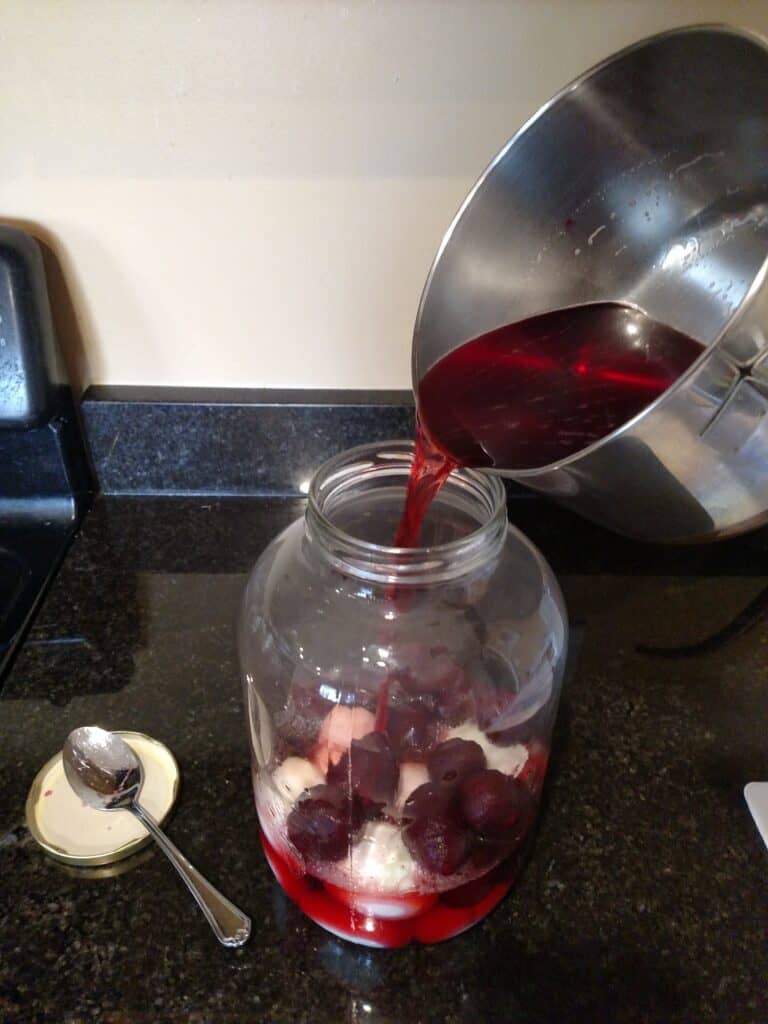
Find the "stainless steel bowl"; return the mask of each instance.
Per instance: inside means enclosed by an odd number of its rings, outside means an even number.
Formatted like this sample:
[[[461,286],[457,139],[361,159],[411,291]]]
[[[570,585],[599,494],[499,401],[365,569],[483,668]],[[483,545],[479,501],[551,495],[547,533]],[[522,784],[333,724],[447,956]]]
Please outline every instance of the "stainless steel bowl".
[[[665,33],[631,46],[589,71],[542,108],[506,145],[472,189],[443,240],[428,277],[417,316],[413,347],[414,389],[434,363],[460,345],[492,329],[555,308],[596,301],[626,302],[704,343],[703,356],[663,396],[618,431],[561,462],[528,471],[498,470],[615,530],[643,540],[678,542],[714,539],[745,530],[768,520],[768,186],[768,46],[754,35],[720,26],[697,26]]]

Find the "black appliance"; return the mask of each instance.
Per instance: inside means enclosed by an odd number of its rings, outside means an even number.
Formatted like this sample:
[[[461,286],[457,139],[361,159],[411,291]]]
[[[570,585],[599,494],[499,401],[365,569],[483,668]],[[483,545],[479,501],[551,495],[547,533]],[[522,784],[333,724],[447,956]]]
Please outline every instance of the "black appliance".
[[[14,651],[42,595],[60,563],[88,505],[93,487],[86,449],[67,373],[55,338],[41,250],[37,242],[20,229],[0,225],[0,685]]]

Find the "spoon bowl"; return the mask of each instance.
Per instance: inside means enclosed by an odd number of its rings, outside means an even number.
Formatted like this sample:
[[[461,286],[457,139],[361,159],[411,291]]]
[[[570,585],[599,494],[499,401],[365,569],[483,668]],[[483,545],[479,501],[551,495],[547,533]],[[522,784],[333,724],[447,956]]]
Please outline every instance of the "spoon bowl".
[[[143,781],[142,765],[133,750],[122,738],[97,726],[88,726],[76,729],[69,734],[63,749],[63,761],[66,777],[71,787],[84,803],[99,810],[130,809],[130,805],[138,798]]]

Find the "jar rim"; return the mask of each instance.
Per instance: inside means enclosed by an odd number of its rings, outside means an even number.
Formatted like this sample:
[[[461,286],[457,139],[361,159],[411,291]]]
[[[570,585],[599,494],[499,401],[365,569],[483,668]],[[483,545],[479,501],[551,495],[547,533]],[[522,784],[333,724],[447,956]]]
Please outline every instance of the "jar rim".
[[[415,449],[413,441],[396,440],[364,444],[339,453],[322,464],[314,474],[309,487],[306,520],[307,527],[336,566],[343,571],[375,582],[420,583],[445,582],[475,570],[492,559],[503,543],[507,527],[506,492],[500,479],[492,474],[462,467],[452,470],[441,490],[458,489],[472,502],[480,520],[477,526],[462,537],[430,546],[402,547],[374,543],[348,533],[329,518],[328,507],[347,488],[366,479],[379,478],[391,483],[393,476],[401,477],[405,488]]]

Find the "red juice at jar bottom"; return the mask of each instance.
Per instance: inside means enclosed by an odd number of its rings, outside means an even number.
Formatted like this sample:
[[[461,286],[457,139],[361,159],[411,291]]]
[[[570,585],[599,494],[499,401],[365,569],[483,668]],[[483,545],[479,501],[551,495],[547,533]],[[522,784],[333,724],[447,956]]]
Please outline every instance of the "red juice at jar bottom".
[[[516,470],[539,468],[571,456],[626,424],[669,388],[703,351],[701,343],[629,307],[613,303],[599,303],[546,313],[484,334],[449,353],[429,370],[419,384],[417,400],[420,425],[404,514],[395,544],[415,547],[425,511],[454,466]]]
[[[423,901],[423,909],[401,920],[362,913],[351,908],[345,901],[343,891],[301,871],[273,847],[262,830],[261,841],[268,862],[276,878],[285,892],[307,916],[335,935],[364,945],[389,948],[402,947],[412,942],[435,943],[454,937],[484,918],[506,895],[514,881],[521,866],[522,857],[520,853],[513,854],[491,871],[472,882],[429,898],[415,897]]]

